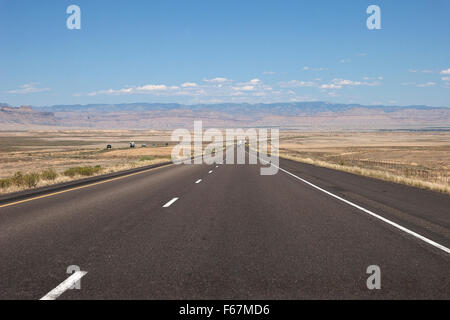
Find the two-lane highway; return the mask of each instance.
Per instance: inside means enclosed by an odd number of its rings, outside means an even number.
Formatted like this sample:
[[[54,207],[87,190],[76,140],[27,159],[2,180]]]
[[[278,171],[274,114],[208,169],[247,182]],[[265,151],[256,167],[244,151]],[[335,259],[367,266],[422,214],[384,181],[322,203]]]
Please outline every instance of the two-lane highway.
[[[65,272],[69,265],[79,266],[85,273],[81,278],[81,290],[63,290],[58,299],[230,299],[393,298],[450,298],[450,254],[300,180],[296,176],[443,246],[450,247],[450,196],[284,160],[279,164],[283,170],[272,176],[260,176],[260,165],[172,165],[108,182],[0,208],[0,299],[39,299],[56,288],[71,275]],[[375,264],[381,269],[381,290],[368,290],[366,268]]]

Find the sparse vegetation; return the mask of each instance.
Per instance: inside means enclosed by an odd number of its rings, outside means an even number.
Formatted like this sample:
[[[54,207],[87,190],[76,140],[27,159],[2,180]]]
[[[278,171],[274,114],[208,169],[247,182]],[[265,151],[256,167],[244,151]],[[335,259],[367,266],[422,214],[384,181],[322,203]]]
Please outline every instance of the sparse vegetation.
[[[8,193],[26,189],[29,185],[38,187],[72,180],[91,175],[120,171],[154,163],[170,161],[172,146],[165,146],[170,137],[170,132],[113,130],[62,130],[49,132],[5,132],[0,135],[0,193]],[[306,132],[285,131],[280,134],[280,154],[301,161],[392,181],[450,193],[450,135],[446,132]],[[129,141],[146,142],[152,148],[129,148]],[[31,172],[39,172],[40,178],[25,175]],[[109,150],[105,149],[106,143],[110,143],[115,147]],[[52,168],[43,170],[42,166]]]
[[[21,171],[17,171],[11,179],[12,183],[16,186],[19,187],[23,185],[24,185],[24,176],[22,172]]]
[[[142,156],[139,161],[150,161],[155,159],[155,157],[151,156]]]
[[[98,130],[61,130],[57,131],[0,132],[0,194],[15,192],[30,188],[46,186],[78,179],[82,177],[125,170],[145,165],[162,162],[169,160],[171,155],[171,147],[166,145],[171,133],[160,131]],[[129,141],[151,143],[155,147],[129,149]],[[114,149],[105,149],[106,144],[114,145]]]
[[[3,189],[9,188],[12,184],[12,182],[11,178],[2,178],[4,179],[0,179],[0,188]]]
[[[302,162],[314,165],[348,172],[361,175],[408,185],[424,189],[428,189],[446,193],[450,193],[450,187],[448,182],[432,181],[428,181],[418,176],[407,176],[386,171],[364,168],[356,166],[348,166],[307,158],[301,158],[301,157],[283,154],[282,157],[296,161]],[[448,177],[442,176],[445,181],[448,181]]]
[[[41,179],[39,174],[33,172],[24,174],[20,171],[18,171],[10,178],[2,179],[2,181],[0,185],[2,188],[7,188],[13,185],[17,187],[22,187],[33,188],[37,186],[40,180]]]
[[[87,166],[83,167],[73,167],[68,169],[64,171],[64,175],[67,176],[72,177],[72,178],[76,176],[91,176],[100,172],[102,168],[100,167],[102,166],[98,165],[94,167]]]
[[[347,133],[343,132],[329,133],[300,133],[290,132],[283,135],[280,144],[280,155],[293,160],[344,171],[385,180],[437,191],[450,193],[450,137],[449,133],[423,132],[375,132]]]
[[[54,181],[57,177],[58,176],[57,172],[53,169],[49,169],[42,171],[41,176],[41,178],[44,180],[50,181]]]
[[[40,175],[37,173],[28,173],[23,176],[23,179],[25,187],[31,188],[35,188],[38,184],[40,180]]]

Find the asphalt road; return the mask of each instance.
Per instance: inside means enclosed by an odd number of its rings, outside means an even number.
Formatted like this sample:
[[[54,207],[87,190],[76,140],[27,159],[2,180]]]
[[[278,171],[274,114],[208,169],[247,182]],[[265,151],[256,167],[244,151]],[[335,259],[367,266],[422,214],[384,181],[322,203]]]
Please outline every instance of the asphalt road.
[[[88,273],[81,278],[81,289],[61,291],[59,299],[450,299],[450,254],[410,233],[416,233],[446,248],[450,248],[450,196],[286,160],[281,160],[279,167],[285,169],[272,176],[260,176],[260,165],[173,165],[33,200],[0,207],[0,299],[39,299],[54,289],[70,276],[66,271],[71,264]],[[366,272],[369,265],[378,265],[381,271],[381,289],[369,290],[365,282],[369,276]],[[349,201],[406,229],[408,233],[341,200]],[[342,199],[334,197],[296,178],[302,178]]]

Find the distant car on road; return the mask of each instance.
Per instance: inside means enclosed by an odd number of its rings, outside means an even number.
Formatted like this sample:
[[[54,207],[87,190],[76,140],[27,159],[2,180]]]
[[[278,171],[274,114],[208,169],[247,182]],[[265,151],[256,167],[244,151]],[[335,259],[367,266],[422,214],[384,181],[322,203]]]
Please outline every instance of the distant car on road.
[[[109,144],[105,147],[108,149],[112,149],[112,145]]]
[[[144,148],[148,146],[146,144],[142,144],[142,145],[140,146]]]
[[[135,142],[131,141],[133,142],[130,142],[130,148],[135,148]]]

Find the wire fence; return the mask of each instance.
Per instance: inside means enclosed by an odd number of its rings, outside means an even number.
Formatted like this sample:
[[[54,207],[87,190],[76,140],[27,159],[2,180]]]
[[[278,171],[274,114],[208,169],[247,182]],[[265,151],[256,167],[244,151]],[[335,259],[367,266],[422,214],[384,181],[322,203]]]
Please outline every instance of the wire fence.
[[[427,181],[450,183],[450,170],[443,168],[430,168],[420,165],[415,165],[402,163],[391,161],[370,160],[364,159],[340,157],[328,157],[326,161],[345,166],[362,167],[360,168],[379,170],[386,170],[392,173],[399,174],[406,177],[418,177]]]
[[[383,171],[396,175],[411,178],[416,178],[425,181],[443,184],[450,185],[450,169],[445,167],[441,168],[430,168],[423,165],[417,165],[398,162],[400,161],[376,160],[363,159],[353,156],[332,155],[308,152],[302,152],[285,149],[281,149],[279,150],[295,156],[299,156],[303,158],[309,158],[313,160],[318,160],[341,166],[352,167],[357,167],[363,169]]]

